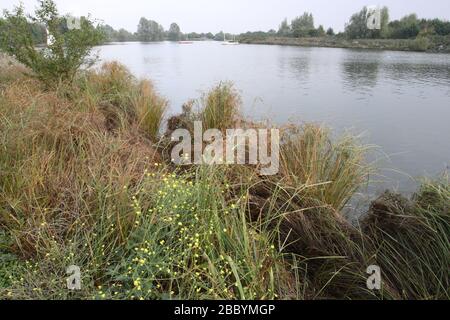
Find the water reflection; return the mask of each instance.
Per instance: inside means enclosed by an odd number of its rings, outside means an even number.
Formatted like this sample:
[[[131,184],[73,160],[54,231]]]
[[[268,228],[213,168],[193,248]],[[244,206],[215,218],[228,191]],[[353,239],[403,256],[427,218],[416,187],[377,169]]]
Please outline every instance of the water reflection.
[[[421,90],[423,85],[429,85],[438,88],[442,88],[447,95],[450,96],[450,65],[425,63],[416,64],[412,63],[396,62],[388,63],[383,65],[383,71],[385,75],[386,81],[388,81],[398,89],[393,92],[399,94],[403,92],[401,89],[406,87],[410,90],[414,88]]]
[[[348,91],[355,92],[365,95],[371,94],[371,91],[377,84],[380,66],[380,62],[383,56],[379,54],[376,55],[349,51],[348,55],[344,59],[341,64],[344,89]]]
[[[287,52],[283,52],[278,58],[279,74],[290,79],[294,80],[296,84],[301,84],[302,86],[308,83],[309,78],[310,74],[310,68],[311,54],[309,50],[301,50],[303,51],[293,52],[291,51]]]

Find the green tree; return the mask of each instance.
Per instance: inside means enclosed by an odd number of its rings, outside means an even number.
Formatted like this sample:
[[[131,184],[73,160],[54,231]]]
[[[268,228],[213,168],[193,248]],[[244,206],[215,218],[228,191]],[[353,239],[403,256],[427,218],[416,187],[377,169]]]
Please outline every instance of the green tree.
[[[95,59],[90,58],[92,48],[101,42],[103,36],[94,26],[92,21],[88,18],[82,18],[80,22],[80,28],[69,29],[66,18],[60,16],[55,4],[52,0],[41,0],[35,12],[35,16],[27,17],[22,5],[17,6],[13,12],[4,11],[5,18],[1,27],[5,32],[0,33],[0,47],[8,54],[31,69],[37,77],[48,85],[53,85],[61,81],[72,80],[77,71],[80,67],[93,65]],[[33,32],[30,23],[35,23],[45,26],[53,40],[44,49],[36,49],[33,37]]]
[[[171,41],[179,41],[181,38],[181,32],[180,28],[177,23],[172,23],[170,26],[168,33],[168,39]]]
[[[389,11],[387,7],[383,7],[381,10],[381,22],[380,20],[381,28],[378,30],[371,30],[367,28],[368,11],[367,7],[363,7],[361,11],[352,15],[350,19],[349,23],[347,23],[345,29],[345,33],[347,37],[353,39],[376,38],[387,37],[388,35]]]
[[[389,37],[391,38],[400,39],[415,38],[419,34],[420,30],[420,23],[418,19],[416,14],[411,14],[406,16],[399,20],[393,21],[388,25],[390,30]]]
[[[33,41],[36,44],[44,44],[46,41],[46,30],[45,26],[39,23],[31,23],[30,25]]]
[[[285,18],[282,22],[279,27],[278,34],[278,35],[282,36],[287,37],[291,35],[291,28],[288,22],[287,18]]]
[[[118,41],[117,39],[118,37],[117,32],[114,28],[107,24],[105,25],[99,25],[97,28],[103,35],[105,41],[107,42],[111,42]]]
[[[137,32],[137,37],[139,41],[147,42],[154,41],[160,41],[164,39],[164,30],[162,26],[156,22],[152,20],[147,20],[146,18],[142,17],[139,22]]]
[[[122,28],[117,31],[117,41],[121,42],[128,41],[133,41],[134,39],[134,35],[130,32]]]
[[[303,37],[311,35],[314,31],[315,30],[314,23],[314,19],[312,13],[307,13],[306,11],[303,15],[292,20],[291,25],[292,32],[295,37]]]
[[[387,38],[389,35],[389,21],[390,17],[389,14],[389,10],[386,6],[382,8],[381,15],[381,30],[380,34],[383,38]]]
[[[364,7],[361,11],[352,15],[348,24],[346,24],[345,29],[346,36],[352,39],[363,38],[367,38],[368,33],[367,24],[367,7]]]
[[[326,35],[326,33],[323,26],[321,25],[320,25],[317,30],[317,36],[322,37]]]
[[[218,33],[214,36],[214,40],[219,41],[223,41],[225,36],[224,32],[222,31]]]
[[[334,36],[335,34],[334,29],[333,31],[333,27],[332,29],[331,27],[327,29],[326,34],[329,36]]]
[[[445,36],[450,35],[450,21],[445,21],[438,19],[434,19],[432,20],[427,20],[426,19],[425,24],[431,28],[433,28],[435,33],[438,35]]]

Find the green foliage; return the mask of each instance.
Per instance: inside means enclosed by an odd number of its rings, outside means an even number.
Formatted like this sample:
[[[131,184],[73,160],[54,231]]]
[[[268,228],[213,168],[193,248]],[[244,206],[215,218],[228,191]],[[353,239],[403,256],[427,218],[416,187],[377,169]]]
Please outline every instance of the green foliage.
[[[135,36],[130,32],[122,28],[123,29],[116,30],[112,27],[109,25],[101,25],[97,26],[97,28],[103,35],[104,41],[109,42],[118,42],[133,41],[135,40]]]
[[[326,35],[326,33],[323,26],[321,25],[317,28],[316,32],[317,36],[321,37]]]
[[[20,271],[19,271],[21,263],[17,256],[9,252],[10,247],[13,240],[8,233],[4,230],[0,228],[0,292],[11,285],[14,278],[20,277]]]
[[[333,31],[333,27],[332,29],[331,27],[327,29],[326,34],[329,36],[334,36],[335,34],[334,29]]]
[[[321,24],[317,29],[314,26],[314,19],[312,14],[306,12],[301,16],[297,17],[292,20],[291,24],[289,24],[287,18],[283,20],[279,27],[278,32],[269,32],[264,34],[265,37],[276,34],[282,37],[320,37],[325,36],[326,33],[324,28]],[[261,33],[260,38],[263,38]],[[246,36],[250,34],[251,33],[247,33]]]
[[[295,37],[303,37],[313,35],[315,29],[314,24],[314,19],[312,13],[307,13],[306,11],[303,15],[296,18],[292,20],[291,25],[292,32]]]
[[[171,41],[178,41],[180,40],[182,35],[181,32],[180,28],[177,23],[172,23],[170,26],[168,33],[168,39]]]
[[[432,20],[426,20],[421,22],[422,26],[422,30],[424,28],[432,28],[437,35],[444,36],[450,35],[450,21],[443,21],[439,19],[434,19]]]
[[[280,25],[278,31],[278,35],[286,37],[291,35],[291,28],[288,22],[287,18],[285,18]]]
[[[142,42],[161,41],[164,39],[164,30],[162,26],[156,22],[152,20],[147,20],[146,18],[142,17],[139,22],[137,32],[137,39]]]
[[[222,31],[220,31],[220,32],[214,35],[214,40],[217,41],[223,41],[225,36],[224,32]]]
[[[5,19],[3,23],[3,28],[7,32],[2,32],[0,40],[1,48],[7,53],[32,70],[40,80],[49,85],[53,85],[61,81],[71,81],[78,69],[84,65],[89,66],[94,62],[90,57],[92,47],[100,42],[101,36],[94,27],[92,21],[87,18],[81,18],[81,28],[69,30],[67,26],[67,22],[65,18],[60,16],[55,4],[52,0],[43,0],[31,20],[40,25],[45,25],[54,41],[46,47],[41,49],[36,49],[32,28],[30,28],[30,20],[26,17],[23,7],[16,7],[13,13],[5,11]]]
[[[126,248],[120,253],[121,261],[109,269],[112,283],[121,283],[120,289],[111,287],[106,295],[110,297],[142,299],[273,299],[281,294],[286,275],[283,256],[272,244],[277,234],[268,229],[267,219],[254,223],[248,222],[243,210],[246,197],[227,203],[226,199],[230,186],[224,183],[226,178],[222,169],[207,166],[198,168],[194,175],[164,175],[148,179],[148,184],[156,185],[152,207],[148,208],[146,203],[150,193],[145,186],[133,200],[133,206],[138,214],[135,229],[131,235]]]
[[[389,31],[390,29],[389,35],[391,38],[398,39],[402,39],[415,38],[419,34],[420,30],[420,26],[419,21],[416,14],[411,14],[406,16],[399,20],[393,21],[389,24]]]
[[[387,7],[383,7],[381,10],[381,30],[371,30],[367,28],[368,11],[367,7],[363,7],[361,11],[352,15],[348,24],[346,24],[345,31],[346,36],[351,39],[357,39],[378,38],[387,37],[388,33],[389,11]]]
[[[428,38],[423,36],[419,36],[411,43],[410,48],[411,50],[418,51],[426,51],[429,49],[431,42]]]

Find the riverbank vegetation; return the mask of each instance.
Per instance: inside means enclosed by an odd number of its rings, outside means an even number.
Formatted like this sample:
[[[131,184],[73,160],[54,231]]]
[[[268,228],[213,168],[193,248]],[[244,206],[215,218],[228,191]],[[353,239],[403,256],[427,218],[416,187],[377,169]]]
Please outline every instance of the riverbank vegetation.
[[[221,82],[195,101],[187,102],[181,114],[170,117],[166,129],[162,124],[167,105],[148,80],[138,80],[122,65],[112,61],[96,68],[74,68],[73,77],[48,82],[40,79],[39,73],[4,55],[0,60],[0,297],[7,299],[449,299],[450,217],[450,185],[447,175],[436,181],[426,181],[410,200],[391,192],[381,195],[357,224],[350,223],[342,214],[353,196],[366,182],[374,168],[364,160],[369,149],[352,136],[332,138],[329,130],[314,124],[292,125],[281,128],[280,171],[276,176],[263,177],[255,166],[221,165],[175,166],[170,159],[171,131],[180,128],[192,129],[192,121],[201,119],[216,127],[218,119],[230,127],[245,128],[268,126],[247,121],[241,115],[241,99],[231,84]],[[372,265],[381,267],[381,290],[368,290],[366,269]],[[66,269],[72,265],[79,266],[81,273],[81,290],[68,290]],[[60,63],[57,54],[48,54],[49,62]]]
[[[389,21],[389,9],[385,7],[381,8],[380,30],[370,30],[367,26],[368,10],[365,6],[361,11],[352,15],[343,32],[336,34],[332,28],[325,30],[324,26],[315,27],[314,18],[311,13],[306,13],[294,19],[289,23],[287,19],[282,21],[277,32],[273,30],[266,32],[249,32],[240,36],[240,42],[246,43],[309,46],[389,50],[416,51],[450,52],[450,22],[437,19],[419,19],[416,14],[410,14],[398,20]]]
[[[23,73],[23,67],[9,66],[2,68],[0,106],[0,138],[2,151],[0,158],[0,220],[2,239],[0,258],[2,262],[0,295],[4,298],[167,299],[307,299],[324,298],[449,299],[449,277],[447,263],[449,256],[450,214],[448,203],[450,192],[448,178],[434,182],[426,182],[411,201],[390,192],[377,199],[358,227],[344,219],[342,210],[365,180],[370,169],[364,162],[365,148],[352,139],[330,140],[328,131],[312,124],[289,130],[281,150],[281,169],[279,175],[269,178],[260,177],[252,167],[202,166],[175,168],[167,157],[168,136],[154,134],[161,121],[160,117],[142,118],[140,108],[162,101],[152,87],[135,81],[124,67],[112,62],[98,70],[79,73],[72,84],[61,84],[50,90],[39,81]],[[379,265],[383,271],[382,291],[369,291],[366,286],[366,267],[373,264]],[[65,270],[70,265],[80,266],[82,273],[82,291],[67,291]],[[230,121],[239,126],[238,115],[230,111]],[[183,121],[170,122],[185,125],[190,117],[181,114]],[[235,94],[225,89],[222,94]],[[137,96],[141,103],[133,103]],[[144,121],[154,124],[142,126]]]

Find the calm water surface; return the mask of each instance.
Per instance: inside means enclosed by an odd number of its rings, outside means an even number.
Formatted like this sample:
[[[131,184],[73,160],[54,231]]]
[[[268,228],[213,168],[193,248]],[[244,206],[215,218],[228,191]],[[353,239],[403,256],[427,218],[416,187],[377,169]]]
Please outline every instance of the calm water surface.
[[[402,192],[412,192],[416,186],[411,177],[429,176],[433,177],[444,171],[450,163],[450,55],[417,53],[365,51],[342,49],[250,45],[224,46],[216,42],[199,42],[189,45],[164,42],[147,44],[135,43],[113,44],[99,47],[100,58],[105,61],[117,60],[125,64],[136,76],[149,78],[153,80],[159,92],[169,100],[172,113],[180,111],[183,103],[200,95],[220,81],[233,81],[242,95],[244,114],[256,120],[269,119],[280,124],[290,121],[311,121],[327,124],[338,134],[348,130],[357,133],[363,133],[365,142],[379,146],[383,152],[374,152],[370,157],[377,160],[380,176],[374,177],[373,191],[379,191],[386,187],[395,188]]]

